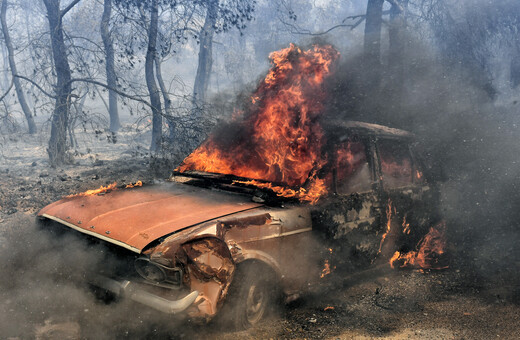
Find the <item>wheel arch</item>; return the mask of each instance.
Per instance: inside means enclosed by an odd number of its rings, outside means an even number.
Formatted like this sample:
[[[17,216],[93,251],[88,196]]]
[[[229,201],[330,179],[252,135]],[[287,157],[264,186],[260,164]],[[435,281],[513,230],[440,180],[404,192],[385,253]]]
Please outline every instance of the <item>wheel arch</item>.
[[[264,252],[260,251],[249,251],[242,254],[240,261],[236,261],[236,269],[240,268],[244,268],[247,266],[257,266],[270,272],[274,279],[281,283],[282,273],[277,261],[268,254]]]

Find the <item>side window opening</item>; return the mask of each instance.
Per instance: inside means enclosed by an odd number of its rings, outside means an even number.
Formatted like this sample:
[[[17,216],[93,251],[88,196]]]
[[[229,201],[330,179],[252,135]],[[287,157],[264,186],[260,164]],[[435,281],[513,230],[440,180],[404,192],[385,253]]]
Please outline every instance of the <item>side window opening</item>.
[[[371,175],[369,163],[367,157],[367,152],[365,144],[361,141],[357,140],[348,140],[337,145],[335,152],[335,177],[336,181],[335,185],[337,194],[350,194],[356,192],[365,192],[371,190]]]
[[[424,185],[428,183],[427,179],[431,177],[431,169],[436,166],[427,158],[421,157],[425,154],[423,150],[418,150],[416,145],[412,145],[411,150],[413,165],[413,182],[422,185]],[[438,171],[441,168],[437,167]]]
[[[383,184],[384,189],[389,189],[407,186],[411,185],[413,181],[413,165],[408,145],[399,141],[389,140],[378,140],[378,147],[381,169]]]

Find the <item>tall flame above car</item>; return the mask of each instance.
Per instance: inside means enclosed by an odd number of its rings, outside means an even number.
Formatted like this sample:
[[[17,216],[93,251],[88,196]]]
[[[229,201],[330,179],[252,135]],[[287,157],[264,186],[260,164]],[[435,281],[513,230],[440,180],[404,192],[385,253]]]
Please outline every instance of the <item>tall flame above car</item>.
[[[253,94],[249,106],[239,117],[235,117],[236,130],[229,132],[238,137],[229,143],[222,143],[217,136],[212,136],[184,160],[177,170],[181,172],[192,170],[234,175],[247,178],[285,184],[294,187],[305,186],[305,190],[298,191],[298,196],[304,199],[312,196],[311,202],[316,196],[327,192],[323,181],[312,177],[312,171],[325,163],[326,159],[322,152],[322,147],[325,142],[324,133],[317,119],[323,114],[326,95],[323,81],[331,74],[334,63],[339,57],[339,53],[330,45],[322,46],[316,45],[306,51],[292,44],[287,48],[271,53],[270,58],[272,66],[265,78],[259,85]],[[294,195],[294,192],[286,192],[279,190],[279,195]],[[251,186],[258,182],[249,182]]]

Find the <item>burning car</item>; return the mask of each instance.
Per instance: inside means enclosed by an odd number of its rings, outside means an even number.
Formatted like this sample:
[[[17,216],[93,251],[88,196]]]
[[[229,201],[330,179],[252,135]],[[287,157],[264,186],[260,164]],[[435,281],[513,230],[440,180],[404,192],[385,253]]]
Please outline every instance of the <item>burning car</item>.
[[[274,296],[271,291],[278,287],[287,296],[293,296],[315,284],[335,266],[344,265],[367,266],[379,257],[387,259],[395,249],[395,238],[403,235],[412,240],[425,231],[420,228],[432,222],[431,210],[424,207],[433,191],[423,177],[421,168],[410,150],[411,135],[403,131],[366,123],[346,122],[339,127],[340,132],[332,169],[326,169],[323,181],[330,192],[314,204],[290,196],[285,198],[269,188],[276,187],[271,182],[249,180],[238,176],[193,171],[175,172],[170,181],[160,184],[118,189],[112,186],[82,195],[67,197],[42,209],[38,215],[121,248],[120,253],[127,249],[134,266],[122,271],[122,277],[93,276],[90,282],[119,296],[123,296],[166,313],[186,312],[190,316],[212,317],[229,302],[233,304],[234,319],[239,326],[253,325],[261,319]],[[341,253],[341,264],[328,250]],[[390,229],[404,225],[401,235]]]
[[[116,267],[104,268],[100,275],[89,275],[88,281],[95,286],[165,313],[180,313],[209,320],[217,316],[226,316],[240,329],[260,322],[279,291],[289,299],[316,285],[333,271],[351,271],[383,261],[395,266],[440,267],[439,256],[444,252],[442,229],[435,207],[436,191],[425,178],[420,162],[413,150],[413,135],[404,131],[374,124],[350,121],[321,121],[323,82],[338,54],[330,47],[316,47],[305,52],[294,45],[272,55],[273,67],[251,98],[250,106],[231,125],[233,138],[221,138],[222,134],[213,134],[179,166],[168,181],[152,185],[139,183],[123,187],[113,185],[62,199],[42,209],[38,214],[39,218],[68,227],[110,246],[121,261]]]

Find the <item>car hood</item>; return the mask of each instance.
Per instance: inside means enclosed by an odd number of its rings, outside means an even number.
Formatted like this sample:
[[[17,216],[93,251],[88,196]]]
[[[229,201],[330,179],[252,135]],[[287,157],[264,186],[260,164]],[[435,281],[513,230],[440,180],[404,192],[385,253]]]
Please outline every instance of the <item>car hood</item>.
[[[38,216],[49,218],[79,231],[140,253],[147,244],[161,237],[190,226],[231,214],[259,207],[262,204],[252,202],[249,197],[238,194],[201,188],[173,182],[164,183],[128,189],[121,189],[98,195],[68,197],[47,206],[39,212]]]

